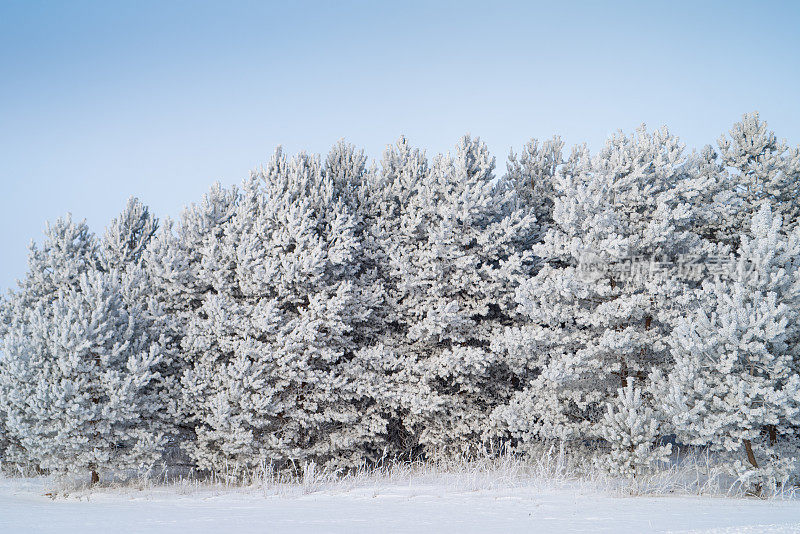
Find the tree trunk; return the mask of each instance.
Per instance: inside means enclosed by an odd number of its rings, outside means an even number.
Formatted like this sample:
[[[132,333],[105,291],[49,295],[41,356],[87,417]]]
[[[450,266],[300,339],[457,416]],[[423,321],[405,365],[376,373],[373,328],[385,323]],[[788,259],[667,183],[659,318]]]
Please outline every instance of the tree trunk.
[[[99,475],[95,470],[91,470],[91,480],[90,484],[93,485],[99,483]]]
[[[748,439],[744,439],[743,442],[749,463],[755,468],[759,468],[751,445],[751,441]]]
[[[749,439],[744,439],[743,442],[747,455],[748,462],[756,469],[759,467],[758,465]],[[762,497],[762,483],[757,483],[753,488],[751,494],[757,497]]]
[[[627,387],[628,383],[628,370],[626,362],[623,356],[620,362],[620,373],[621,387],[623,388]]]
[[[769,439],[770,446],[774,446],[777,440],[777,433],[776,426],[774,425],[768,425],[767,427]]]

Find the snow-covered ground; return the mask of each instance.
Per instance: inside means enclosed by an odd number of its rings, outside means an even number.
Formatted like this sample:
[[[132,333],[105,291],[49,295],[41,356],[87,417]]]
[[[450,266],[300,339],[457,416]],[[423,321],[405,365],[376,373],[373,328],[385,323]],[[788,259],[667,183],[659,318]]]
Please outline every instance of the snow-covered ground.
[[[108,489],[77,493],[55,499],[45,496],[49,486],[42,480],[0,479],[0,533],[158,533],[177,532],[189,534],[212,533],[374,533],[379,532],[440,533],[505,532],[545,533],[594,532],[634,533],[645,532],[763,533],[800,532],[800,500],[764,500],[715,497],[616,497],[592,491],[565,488],[545,490],[538,486],[461,491],[434,484],[380,484],[370,487],[263,493],[256,490],[217,490],[206,488],[152,488],[140,491]]]

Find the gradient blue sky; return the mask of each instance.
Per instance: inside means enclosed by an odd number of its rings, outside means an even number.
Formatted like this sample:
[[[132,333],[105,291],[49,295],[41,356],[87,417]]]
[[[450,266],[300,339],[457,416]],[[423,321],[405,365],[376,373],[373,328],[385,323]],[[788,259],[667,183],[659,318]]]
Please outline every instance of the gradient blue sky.
[[[138,195],[159,215],[177,215],[184,204],[198,199],[213,182],[238,183],[250,169],[266,161],[277,143],[291,150],[325,151],[341,136],[362,147],[374,158],[402,133],[432,153],[447,150],[465,131],[483,137],[497,156],[500,170],[510,147],[520,147],[527,139],[560,133],[569,144],[586,141],[595,149],[612,130],[666,124],[690,146],[712,142],[746,111],[759,110],[779,136],[800,144],[800,2],[418,2],[285,2],[69,1],[49,2],[0,0],[0,289],[8,287],[25,272],[28,242],[41,239],[44,222],[69,211],[100,232],[131,195]]]

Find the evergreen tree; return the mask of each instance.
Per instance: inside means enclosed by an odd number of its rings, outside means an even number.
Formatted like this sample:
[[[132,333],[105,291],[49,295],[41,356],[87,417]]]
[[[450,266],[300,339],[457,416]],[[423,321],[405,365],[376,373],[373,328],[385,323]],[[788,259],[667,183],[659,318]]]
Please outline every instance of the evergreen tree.
[[[163,349],[162,372],[167,402],[165,406],[167,417],[173,417],[173,427],[170,432],[170,453],[177,453],[175,445],[182,449],[189,447],[188,443],[195,439],[191,413],[183,403],[182,378],[192,365],[192,355],[181,347],[193,315],[213,288],[208,269],[203,269],[204,251],[218,239],[223,227],[232,217],[238,193],[235,188],[226,189],[216,182],[199,202],[184,209],[177,223],[167,219],[149,240],[141,256],[141,275],[147,292],[148,308],[154,323],[155,333]],[[148,232],[140,232],[143,237]],[[131,217],[134,221],[142,219]]]
[[[405,382],[410,384],[401,406],[407,439],[431,456],[478,449],[489,430],[488,416],[493,406],[508,397],[514,371],[502,365],[488,346],[494,331],[511,322],[514,315],[513,291],[530,268],[531,256],[522,251],[537,229],[530,208],[522,207],[510,182],[494,178],[494,161],[483,143],[468,136],[459,141],[454,155],[438,156],[429,170],[423,154],[410,148],[404,138],[387,150],[378,194],[377,227],[388,230],[381,243],[390,267],[386,273],[393,313],[388,319],[391,349],[407,367]]]
[[[66,217],[57,219],[55,223],[48,223],[45,230],[45,239],[39,248],[34,242],[29,247],[28,268],[25,278],[18,282],[18,287],[11,298],[13,307],[33,308],[40,303],[52,301],[61,289],[78,288],[81,275],[98,268],[99,260],[97,241],[85,221],[75,222],[69,213]],[[13,315],[20,316],[20,312]]]
[[[617,389],[617,397],[607,404],[607,410],[600,424],[600,431],[602,436],[610,446],[609,455],[603,459],[605,467],[614,474],[619,474],[626,477],[633,478],[652,471],[659,463],[667,460],[671,450],[671,444],[657,446],[656,441],[662,432],[658,417],[642,396],[642,390],[636,387],[633,378],[629,378],[626,387]]]
[[[420,189],[428,178],[430,168],[424,152],[411,146],[407,138],[401,137],[395,144],[387,146],[383,154],[380,173],[376,173],[363,183],[360,195],[364,200],[361,211],[364,224],[365,261],[372,266],[384,289],[384,306],[376,309],[379,347],[373,350],[383,350],[383,360],[396,363],[384,375],[386,393],[382,400],[387,416],[388,455],[410,457],[419,452],[419,435],[409,422],[412,413],[431,395],[428,389],[421,386],[419,375],[411,364],[415,357],[407,352],[408,317],[399,310],[409,310],[406,299],[408,288],[403,277],[400,258],[407,258],[417,250],[423,237],[424,226],[422,206],[409,207],[414,203],[420,203]]]
[[[196,427],[197,440],[189,451],[200,467],[219,470],[236,466],[250,469],[264,462],[281,466],[307,461],[349,467],[382,454],[386,422],[373,395],[381,393],[381,373],[374,370],[385,364],[380,346],[369,350],[372,340],[372,313],[382,298],[380,286],[363,282],[372,280],[358,260],[364,255],[358,233],[359,217],[347,208],[348,196],[359,187],[346,181],[356,178],[348,172],[326,172],[318,159],[304,154],[288,160],[279,149],[266,169],[246,181],[231,216],[204,248],[200,275],[211,281],[212,289],[190,321],[183,346],[193,364],[184,379],[184,402]]]
[[[136,315],[144,342],[158,347],[160,354],[159,362],[155,368],[159,379],[151,384],[162,402],[163,410],[152,415],[159,419],[153,424],[167,432],[167,440],[173,445],[187,436],[177,407],[180,396],[180,382],[184,369],[178,344],[179,338],[176,318],[168,312],[166,299],[156,290],[147,261],[153,260],[153,255],[148,253],[148,249],[158,229],[158,219],[151,215],[149,208],[136,198],[131,196],[122,213],[111,221],[100,241],[99,252],[100,264],[103,271],[119,276],[122,301],[129,313]],[[169,452],[175,452],[176,447],[172,446]]]
[[[774,132],[768,129],[766,122],[762,121],[757,112],[743,115],[742,120],[734,124],[727,137],[723,136],[718,140],[721,163],[733,170],[732,181],[735,187],[735,193],[741,200],[740,209],[736,211],[729,225],[735,228],[738,233],[748,232],[751,219],[765,203],[769,203],[773,211],[783,217],[786,227],[791,230],[797,225],[800,214],[800,147],[790,148],[785,140],[778,140]]]
[[[138,265],[145,250],[158,228],[158,220],[150,214],[149,208],[134,197],[130,197],[124,210],[119,217],[114,218],[107,228],[100,245],[101,263],[106,270],[117,269],[125,270],[129,266]]]
[[[519,156],[511,152],[508,159],[506,179],[515,187],[522,202],[532,207],[537,223],[541,229],[547,229],[552,223],[552,216],[555,195],[553,180],[557,173],[565,163],[563,156],[564,143],[558,135],[541,143],[536,139],[532,139],[524,146],[523,150]]]
[[[28,270],[25,276],[0,304],[0,397],[11,392],[7,389],[14,386],[13,380],[8,376],[10,345],[13,338],[24,339],[33,335],[29,311],[41,306],[47,311],[61,291],[79,291],[79,282],[82,276],[97,269],[99,262],[96,239],[84,221],[75,222],[69,214],[45,226],[45,238],[41,246],[31,243],[28,256]],[[13,464],[21,468],[37,468],[36,458],[29,454],[8,426],[8,409],[2,408],[6,413],[5,448],[4,461],[6,465]]]
[[[154,236],[143,254],[144,265],[153,286],[153,293],[175,317],[178,322],[178,329],[183,329],[188,318],[188,313],[200,306],[205,295],[212,290],[213,285],[202,265],[205,247],[211,246],[220,235],[222,226],[232,217],[238,193],[236,188],[226,189],[216,182],[204,196],[200,203],[190,205],[182,212],[178,225],[168,220]]]
[[[93,482],[99,481],[99,472],[108,470],[116,474],[131,470],[145,470],[153,465],[161,453],[162,437],[154,415],[162,408],[158,390],[151,385],[159,379],[154,370],[160,359],[158,347],[150,343],[137,320],[137,310],[125,309],[117,273],[102,273],[93,270],[78,275],[74,288],[60,288],[50,302],[42,301],[23,311],[25,328],[8,331],[3,344],[5,355],[0,382],[0,399],[7,413],[9,433],[23,446],[25,453],[41,467],[57,473],[91,472]]]
[[[691,281],[680,278],[671,267],[680,264],[682,255],[702,249],[703,243],[692,231],[694,211],[685,200],[695,182],[686,171],[686,160],[679,142],[665,129],[650,133],[641,128],[633,138],[620,134],[611,138],[604,149],[589,162],[584,155],[557,175],[554,223],[541,244],[533,245],[533,250],[543,263],[541,270],[518,289],[517,300],[529,319],[521,326],[508,329],[494,342],[511,360],[536,371],[536,376],[508,404],[495,410],[495,418],[521,446],[538,439],[582,439],[602,437],[601,423],[617,389],[627,387],[630,378],[640,390],[651,368],[669,365],[667,341],[670,319]]]
[[[689,317],[677,318],[670,342],[675,364],[669,373],[655,373],[654,387],[663,410],[682,443],[707,446],[747,458],[732,460],[732,464],[741,474],[761,480],[780,478],[796,457],[796,430],[800,415],[800,377],[797,366],[800,349],[800,231],[788,235],[782,231],[780,215],[773,215],[768,204],[764,204],[751,222],[751,232],[742,236],[735,269],[729,278],[721,277],[704,283],[699,308]]]

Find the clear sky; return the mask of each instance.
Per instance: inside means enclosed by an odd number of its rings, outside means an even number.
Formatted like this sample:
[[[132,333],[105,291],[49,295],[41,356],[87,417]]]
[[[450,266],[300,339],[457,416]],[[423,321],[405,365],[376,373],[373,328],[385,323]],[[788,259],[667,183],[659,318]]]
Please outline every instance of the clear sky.
[[[691,147],[712,142],[746,111],[758,110],[780,137],[800,145],[800,2],[493,2],[290,2],[68,1],[0,1],[0,289],[11,286],[25,271],[28,242],[41,239],[44,222],[69,211],[100,233],[130,195],[140,196],[159,215],[177,215],[184,204],[198,199],[213,182],[236,183],[269,158],[275,145],[323,153],[342,136],[375,157],[402,133],[431,153],[448,150],[464,132],[483,137],[496,154],[501,171],[509,148],[521,146],[527,139],[560,133],[569,144],[586,141],[595,149],[612,130],[666,124]]]

